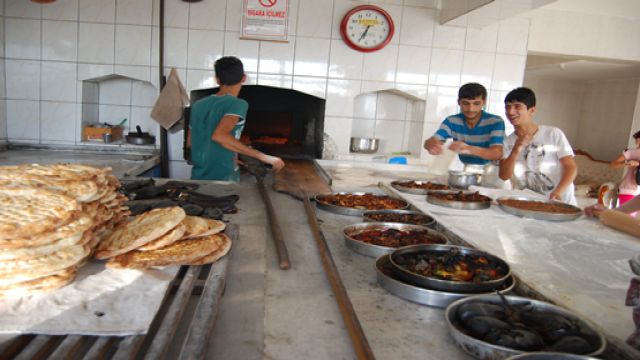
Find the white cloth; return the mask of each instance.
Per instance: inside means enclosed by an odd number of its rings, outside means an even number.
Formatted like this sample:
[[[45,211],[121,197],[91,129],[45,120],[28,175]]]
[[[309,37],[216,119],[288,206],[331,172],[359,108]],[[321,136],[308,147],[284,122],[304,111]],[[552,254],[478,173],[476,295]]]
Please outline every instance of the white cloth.
[[[162,302],[168,287],[180,267],[176,266],[150,270],[106,269],[103,262],[91,261],[80,269],[77,278],[67,286],[48,293],[17,298],[0,299],[0,334],[30,333],[56,335],[72,334],[87,335],[129,335],[146,333]]]
[[[532,141],[520,154],[516,162],[514,169],[514,178],[516,182],[513,187],[520,188],[527,188],[546,195],[550,194],[556,187],[561,179],[563,170],[560,161],[561,158],[574,155],[572,148],[563,132],[558,128],[551,126],[540,125],[538,131],[534,136]],[[516,141],[516,136],[515,132],[505,138],[503,150],[503,158],[507,158],[510,154]],[[574,193],[574,187],[572,183],[564,193],[561,200],[566,203],[577,205]]]

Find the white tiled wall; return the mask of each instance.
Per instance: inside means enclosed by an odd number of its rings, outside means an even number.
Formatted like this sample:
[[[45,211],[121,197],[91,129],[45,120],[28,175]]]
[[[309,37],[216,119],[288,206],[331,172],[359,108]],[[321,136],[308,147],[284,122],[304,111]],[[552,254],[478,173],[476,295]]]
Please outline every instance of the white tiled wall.
[[[237,0],[205,0],[193,3],[177,1],[166,1],[165,66],[175,66],[187,90],[213,86],[213,62],[222,55],[238,55],[245,63],[250,83],[298,89],[326,99],[325,130],[337,143],[341,153],[346,154],[355,116],[354,100],[360,95],[387,89],[397,89],[425,101],[424,117],[410,126],[399,129],[389,124],[390,119],[376,119],[377,125],[396,139],[389,143],[400,148],[414,147],[428,137],[446,115],[457,111],[455,95],[462,82],[480,81],[495,95],[521,83],[526,55],[529,19],[508,20],[481,28],[467,27],[465,17],[448,26],[439,25],[436,0],[357,1],[353,0],[290,0],[289,43],[271,42],[239,39],[240,21],[242,2]],[[136,73],[135,79],[146,76],[157,86],[158,0],[59,0],[45,6],[22,0],[4,0],[4,52],[6,60],[7,116],[9,139],[25,141],[68,141],[68,135],[47,134],[47,139],[41,135],[53,120],[42,116],[42,102],[50,101],[55,104],[80,105],[82,94],[81,81],[118,72]],[[352,7],[370,2],[379,5],[392,15],[396,29],[391,43],[381,51],[365,54],[347,48],[340,37],[339,24],[343,15]],[[57,120],[78,124],[81,111],[71,112],[67,105],[56,111]],[[180,154],[182,142],[172,141],[171,154]],[[63,76],[76,68],[75,86]],[[44,87],[53,81],[60,90],[54,93]],[[145,115],[143,110],[131,113],[131,118]],[[377,109],[388,112],[394,109]]]

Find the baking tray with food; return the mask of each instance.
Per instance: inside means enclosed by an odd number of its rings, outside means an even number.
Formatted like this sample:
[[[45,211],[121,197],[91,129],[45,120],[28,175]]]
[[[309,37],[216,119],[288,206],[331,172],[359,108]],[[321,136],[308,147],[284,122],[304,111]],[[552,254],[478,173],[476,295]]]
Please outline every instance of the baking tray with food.
[[[582,210],[575,206],[557,201],[523,196],[509,196],[497,198],[497,203],[502,210],[510,214],[522,217],[526,217],[540,220],[561,221],[570,221],[579,218],[582,214]]]
[[[469,210],[478,210],[490,208],[492,200],[490,197],[483,195],[478,192],[462,191],[450,191],[446,192],[442,191],[443,192],[428,192],[426,201],[432,204],[456,209]]]
[[[389,259],[389,255],[385,255],[378,258],[375,265],[377,274],[377,279],[380,286],[392,294],[402,298],[419,304],[436,307],[443,308],[455,301],[468,296],[476,294],[451,292],[435,290],[416,285],[398,278],[394,268]],[[495,288],[502,293],[508,293],[514,288],[516,282],[514,277],[510,276],[501,287]],[[495,291],[490,292],[477,294],[486,294],[495,293]]]
[[[397,223],[371,222],[365,222],[349,225],[343,229],[344,238],[347,246],[354,251],[367,256],[378,257],[392,252],[398,248],[409,245],[438,243],[443,244],[448,242],[448,239],[441,233],[429,228],[423,226]]]
[[[434,218],[430,216],[417,211],[405,210],[372,210],[370,211],[366,211],[363,215],[363,221],[368,222],[391,222],[434,227],[436,222]]]
[[[511,275],[510,267],[505,261],[493,255],[479,250],[455,245],[428,244],[408,246],[395,250],[390,256],[390,261],[399,278],[412,283],[435,290],[467,293],[488,292],[500,288]]]
[[[342,215],[355,216],[362,216],[366,210],[385,210],[395,209],[400,210],[409,208],[409,202],[386,195],[377,195],[372,193],[358,192],[349,193],[349,191],[329,194],[319,194],[315,196],[316,206],[320,209]]]
[[[445,191],[450,189],[449,185],[430,181],[412,180],[396,180],[391,182],[391,186],[395,189],[401,192],[418,195],[426,195],[430,191]]]
[[[448,306],[445,311],[445,319],[455,343],[466,352],[478,359],[502,359],[525,352],[548,351],[594,356],[601,354],[606,349],[606,341],[602,333],[590,323],[572,312],[546,302],[515,296],[489,295],[478,295],[456,301]]]

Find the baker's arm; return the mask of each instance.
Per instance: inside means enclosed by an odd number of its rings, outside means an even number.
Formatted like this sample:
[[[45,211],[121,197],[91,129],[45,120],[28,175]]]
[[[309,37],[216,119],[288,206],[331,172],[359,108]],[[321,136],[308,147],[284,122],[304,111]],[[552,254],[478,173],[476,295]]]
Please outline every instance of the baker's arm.
[[[549,199],[560,200],[562,197],[562,195],[573,182],[577,174],[577,166],[573,157],[574,156],[567,156],[560,158],[560,162],[562,169],[562,176],[557,186],[549,195]]]
[[[499,177],[504,181],[508,180],[512,178],[517,160],[520,154],[524,147],[523,145],[518,142],[517,141],[508,157],[501,160],[499,167]]]
[[[492,145],[488,148],[470,145],[465,143],[461,141],[454,141],[449,147],[450,150],[463,154],[476,156],[486,160],[499,160],[502,158],[503,150],[503,145]]]

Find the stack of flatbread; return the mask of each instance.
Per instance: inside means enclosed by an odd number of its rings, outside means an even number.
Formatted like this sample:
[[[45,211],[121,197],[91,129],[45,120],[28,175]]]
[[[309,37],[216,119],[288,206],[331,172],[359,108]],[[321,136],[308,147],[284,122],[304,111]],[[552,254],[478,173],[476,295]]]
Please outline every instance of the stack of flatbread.
[[[88,166],[67,164],[41,165],[0,166],[0,297],[17,296],[56,289],[74,280],[78,268],[88,258],[100,239],[97,235],[107,236],[116,225],[129,216],[128,208],[122,205],[127,198],[115,192],[120,183],[111,173],[110,167],[101,169]]]
[[[155,208],[139,215],[129,222],[123,223],[113,230],[109,237],[100,242],[94,256],[98,259],[108,259],[106,266],[110,268],[130,268],[137,269],[178,264],[187,265],[201,265],[215,262],[229,251],[231,247],[231,239],[222,232],[226,225],[221,221],[186,215],[183,209],[179,207]]]

